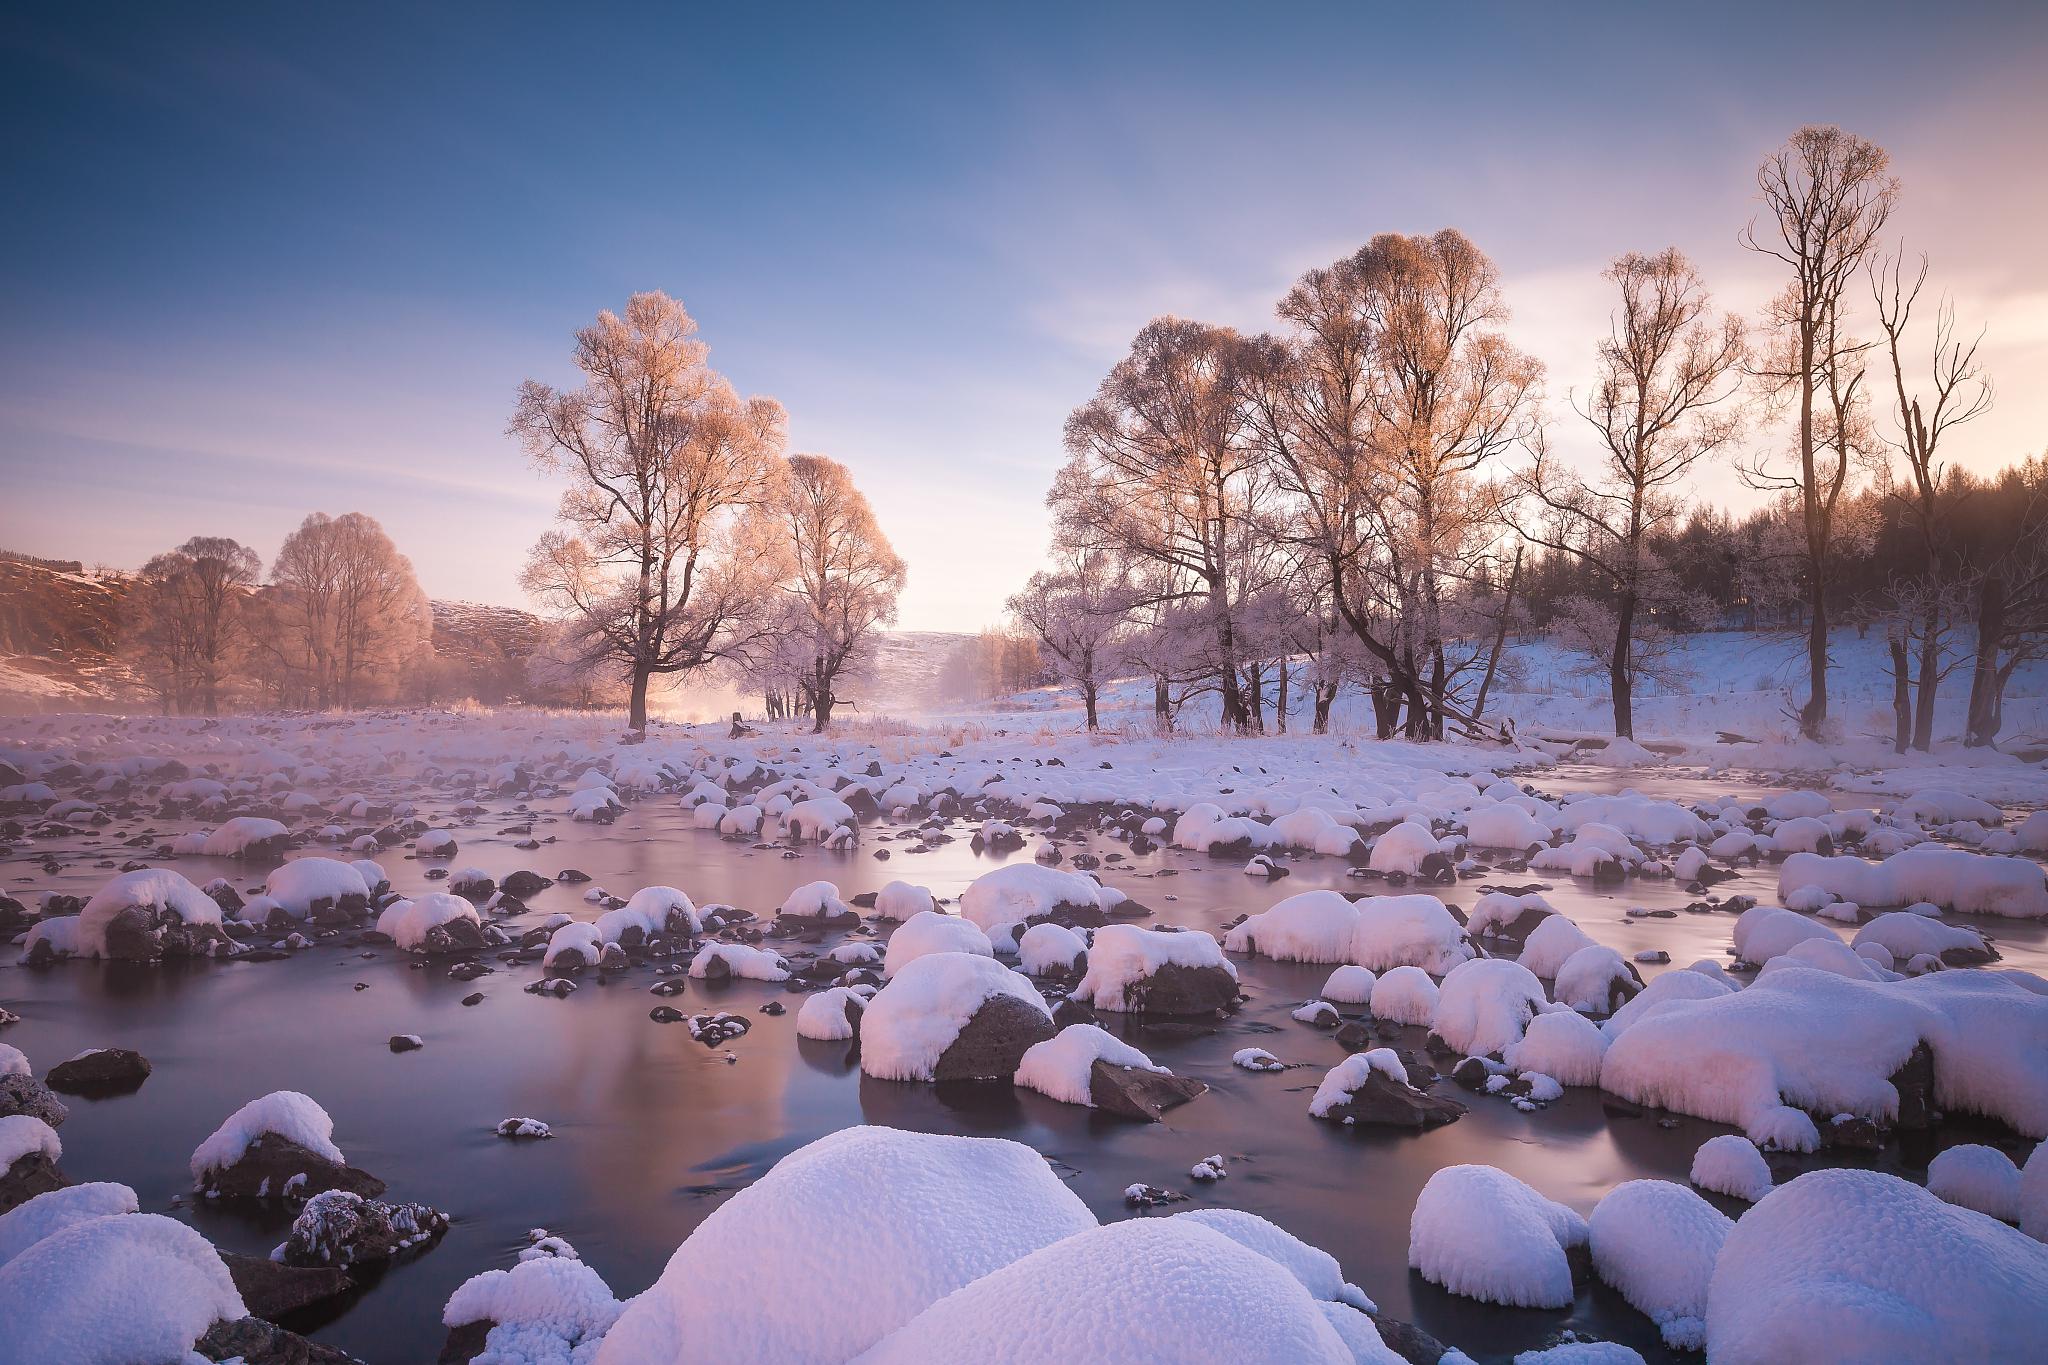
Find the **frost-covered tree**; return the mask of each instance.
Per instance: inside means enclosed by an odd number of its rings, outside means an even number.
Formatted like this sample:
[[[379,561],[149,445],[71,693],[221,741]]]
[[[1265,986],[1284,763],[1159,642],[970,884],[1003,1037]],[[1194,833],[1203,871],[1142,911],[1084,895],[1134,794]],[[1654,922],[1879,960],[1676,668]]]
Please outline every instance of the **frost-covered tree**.
[[[1582,477],[1542,453],[1518,479],[1522,493],[1539,511],[1520,528],[1529,541],[1572,555],[1603,587],[1602,619],[1613,628],[1605,649],[1616,736],[1633,738],[1633,681],[1640,671],[1630,658],[1639,632],[1639,613],[1658,593],[1653,581],[1663,575],[1651,545],[1654,537],[1682,516],[1684,501],[1677,487],[1697,463],[1732,440],[1739,420],[1729,405],[1745,353],[1742,322],[1733,315],[1712,318],[1707,291],[1687,259],[1674,248],[1651,256],[1624,254],[1604,274],[1621,292],[1609,337],[1600,343],[1596,382],[1577,410],[1599,435],[1600,448],[1590,477]],[[1580,628],[1592,625],[1592,613],[1584,607],[1573,614]]]
[[[378,692],[389,693],[401,666],[431,642],[432,616],[411,564],[374,519],[358,512],[335,517],[315,512],[286,538],[272,567],[264,617],[264,640],[316,706],[351,708]]]
[[[871,507],[843,464],[819,455],[796,454],[787,461],[787,474],[766,509],[777,551],[779,606],[769,652],[793,671],[801,701],[813,717],[815,732],[824,732],[838,703],[837,684],[869,661],[879,630],[894,621],[907,568],[877,523]]]
[[[681,303],[657,292],[633,295],[623,318],[607,310],[576,334],[573,356],[584,383],[568,391],[530,380],[521,386],[510,430],[541,469],[569,477],[558,511],[559,526],[534,546],[522,580],[528,591],[572,622],[573,648],[589,661],[614,660],[629,673],[629,725],[645,730],[649,683],[654,676],[687,672],[733,656],[764,627],[768,602],[742,524],[751,510],[774,501],[783,478],[784,413],[772,398],[742,398],[708,363],[708,349]]]
[[[1798,717],[1804,735],[1818,737],[1828,717],[1828,591],[1834,558],[1835,518],[1853,466],[1874,444],[1867,419],[1861,344],[1852,339],[1846,307],[1847,290],[1870,257],[1898,198],[1899,187],[1885,151],[1872,142],[1832,126],[1807,126],[1763,162],[1757,175],[1765,222],[1752,221],[1742,236],[1746,247],[1781,261],[1793,277],[1768,308],[1765,322],[1772,337],[1757,371],[1773,398],[1791,405],[1797,417],[1788,469],[1764,452],[1743,469],[1755,488],[1797,494],[1806,556],[1807,636],[1809,696]]]
[[[1081,544],[1056,547],[1054,568],[1034,573],[1021,591],[1008,598],[1007,609],[1037,637],[1041,656],[1061,680],[1077,688],[1083,699],[1087,729],[1099,728],[1098,702],[1100,690],[1115,662],[1115,641],[1125,626],[1131,608],[1132,590],[1128,577],[1108,551]]]
[[[151,558],[138,575],[129,594],[127,638],[149,686],[159,694],[167,711],[197,706],[207,715],[218,715],[222,683],[246,640],[246,601],[260,574],[261,562],[255,552],[227,537],[193,537],[177,548]]]

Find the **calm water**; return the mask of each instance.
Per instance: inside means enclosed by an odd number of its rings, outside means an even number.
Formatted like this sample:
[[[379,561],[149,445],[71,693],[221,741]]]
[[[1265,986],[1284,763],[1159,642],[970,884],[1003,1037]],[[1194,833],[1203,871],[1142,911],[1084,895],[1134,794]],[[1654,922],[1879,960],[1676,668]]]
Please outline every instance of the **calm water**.
[[[1406,1269],[1407,1219],[1423,1182],[1442,1165],[1487,1161],[1586,1213],[1614,1183],[1647,1175],[1684,1181],[1693,1150],[1721,1125],[1610,1115],[1590,1089],[1533,1115],[1475,1096],[1468,1117],[1425,1135],[1346,1131],[1307,1118],[1308,1096],[1344,1050],[1287,1013],[1318,990],[1330,969],[1239,959],[1248,1006],[1215,1035],[1188,1039],[1128,1032],[1155,1060],[1212,1088],[1156,1126],[1126,1123],[1005,1087],[936,1087],[863,1079],[846,1046],[797,1040],[794,996],[773,985],[692,983],[672,1004],[748,1013],[753,1031],[718,1051],[647,1019],[653,970],[642,967],[557,1000],[523,993],[539,966],[503,967],[476,982],[457,982],[386,947],[322,945],[285,961],[125,965],[76,962],[41,971],[0,966],[0,999],[23,1018],[4,1035],[42,1070],[88,1046],[134,1047],[156,1070],[135,1095],[70,1103],[62,1166],[76,1180],[118,1180],[136,1188],[144,1208],[187,1217],[220,1246],[260,1255],[281,1240],[287,1220],[188,1206],[188,1154],[231,1110],[269,1089],[300,1088],[328,1108],[349,1161],[389,1181],[390,1197],[432,1203],[454,1219],[439,1245],[394,1269],[339,1311],[289,1324],[374,1362],[432,1361],[441,1343],[440,1306],[464,1278],[509,1264],[531,1227],[566,1236],[623,1298],[651,1284],[675,1246],[726,1197],[806,1141],[855,1122],[1016,1139],[1043,1151],[1101,1218],[1127,1217],[1121,1190],[1140,1180],[1264,1215],[1332,1254],[1381,1307],[1484,1359],[1545,1343],[1566,1327],[1628,1342],[1652,1359],[1667,1359],[1650,1324],[1596,1284],[1568,1312],[1494,1309],[1435,1290]],[[456,867],[582,869],[618,895],[655,883],[769,914],[797,884],[828,877],[849,897],[901,876],[949,898],[1002,859],[973,855],[964,838],[930,853],[876,860],[885,823],[854,853],[760,851],[695,830],[672,798],[647,798],[608,829],[559,822],[536,827],[557,842],[524,854],[499,835],[511,802],[464,828]],[[1338,860],[1295,859],[1293,877],[1269,884],[1204,858],[1166,850],[1101,872],[1166,921],[1209,929],[1308,886],[1357,887]],[[1628,920],[1627,907],[1680,907],[1690,898],[1672,882],[1638,882],[1604,894],[1556,878],[1549,897],[1596,938],[1628,953],[1661,947],[1680,965],[1726,955],[1731,915]],[[140,827],[168,834],[183,825],[118,823],[56,846],[65,868],[49,877],[22,855],[3,872],[9,889],[91,891],[111,872],[93,865]],[[2043,927],[1968,921],[2001,939],[2008,964],[2048,970]],[[595,917],[578,886],[544,890],[514,931],[555,910]],[[188,857],[175,865],[197,883],[219,874],[251,887],[265,870]],[[1260,1076],[1230,1066],[1232,1051],[1262,1045],[1302,1069]],[[380,859],[401,893],[433,889],[423,865],[394,850]],[[491,1126],[515,1114],[551,1123],[554,1141],[508,1143]],[[1547,791],[1620,786],[1612,772],[1546,773]],[[1187,1179],[1187,1167],[1214,1151],[1227,1155],[1230,1177],[1208,1186]],[[1715,889],[1771,897],[1776,873],[1768,867]],[[1666,779],[1679,800],[1730,790],[1707,780]],[[1878,1157],[1887,1168],[1918,1176],[1932,1151]],[[424,1050],[391,1055],[393,1033],[420,1034]],[[1419,1049],[1422,1031],[1381,1028],[1384,1040]],[[1468,880],[1445,899],[1469,908],[1480,882]],[[1951,1128],[1940,1141],[1985,1140],[1985,1133]],[[1781,1180],[1807,1163],[1774,1157]],[[757,1013],[771,999],[791,1007],[779,1018]],[[448,807],[417,796],[429,821]]]

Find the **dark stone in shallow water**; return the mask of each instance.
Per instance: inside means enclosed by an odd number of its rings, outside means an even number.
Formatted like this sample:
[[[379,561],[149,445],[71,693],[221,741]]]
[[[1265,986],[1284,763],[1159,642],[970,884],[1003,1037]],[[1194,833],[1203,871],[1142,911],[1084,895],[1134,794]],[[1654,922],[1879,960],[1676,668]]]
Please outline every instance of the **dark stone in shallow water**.
[[[50,1159],[40,1152],[32,1152],[18,1159],[0,1177],[0,1215],[41,1194],[65,1187],[72,1183]]]
[[[1234,1008],[1238,998],[1238,979],[1225,967],[1216,965],[1190,966],[1168,962],[1139,980],[1126,985],[1123,994],[1126,1011],[1181,1016],[1210,1014]]]
[[[508,874],[499,887],[506,894],[523,900],[530,897],[553,883],[548,879],[534,872],[521,869]]]
[[[194,1350],[208,1360],[219,1362],[241,1361],[243,1365],[358,1365],[355,1358],[337,1348],[314,1342],[254,1316],[231,1322],[216,1322],[195,1345]]]
[[[287,1188],[296,1175],[306,1178],[288,1191],[291,1198],[302,1200],[327,1190],[341,1189],[368,1197],[383,1193],[385,1182],[356,1168],[335,1163],[276,1133],[265,1133],[232,1166],[207,1173],[200,1183],[201,1194],[217,1198],[278,1199],[287,1197]]]
[[[47,1079],[51,1089],[91,1097],[100,1097],[130,1093],[139,1088],[153,1070],[148,1060],[139,1053],[129,1049],[110,1048],[92,1050],[58,1064],[49,1071]]]
[[[1206,1091],[1207,1086],[1198,1080],[1114,1065],[1098,1058],[1091,1067],[1089,1097],[1093,1106],[1100,1111],[1149,1122],[1159,1121],[1164,1111],[1188,1102]]]
[[[1465,1115],[1467,1108],[1457,1101],[1432,1095],[1374,1068],[1347,1101],[1330,1108],[1324,1119],[1334,1122],[1348,1122],[1358,1126],[1381,1126],[1417,1130],[1432,1128],[1453,1122]]]
[[[1385,1345],[1410,1365],[1438,1365],[1450,1348],[1426,1332],[1410,1323],[1383,1315],[1369,1314]]]
[[[484,1351],[489,1333],[498,1324],[487,1319],[451,1328],[437,1358],[437,1365],[465,1365]]]
[[[1054,1007],[1052,1017],[1055,1028],[1062,1029],[1074,1024],[1099,1024],[1099,1017],[1094,1009],[1085,1002],[1069,997],[1058,1002]]]
[[[252,1316],[270,1321],[340,1295],[352,1288],[352,1281],[344,1270],[330,1266],[288,1266],[264,1257],[251,1257],[228,1251],[219,1253]]]
[[[61,1125],[69,1115],[68,1107],[55,1097],[45,1083],[30,1075],[9,1074],[0,1077],[0,1117],[22,1114],[39,1119],[53,1127]]]
[[[1053,1036],[1055,1029],[1047,1015],[1029,1003],[1009,994],[996,994],[985,1000],[934,1065],[933,1081],[1008,1079],[1013,1076],[1025,1050]]]

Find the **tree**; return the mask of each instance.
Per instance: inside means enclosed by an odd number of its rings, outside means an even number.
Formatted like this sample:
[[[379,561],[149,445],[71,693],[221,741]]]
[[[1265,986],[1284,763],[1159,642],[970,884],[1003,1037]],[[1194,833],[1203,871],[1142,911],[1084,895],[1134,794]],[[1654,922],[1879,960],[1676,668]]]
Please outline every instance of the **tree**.
[[[1650,548],[1652,536],[1680,516],[1684,504],[1674,489],[1698,461],[1725,445],[1737,430],[1737,416],[1719,406],[1729,397],[1745,352],[1742,323],[1733,314],[1711,319],[1707,292],[1690,263],[1674,248],[1651,256],[1629,253],[1617,259],[1603,276],[1620,288],[1621,304],[1607,339],[1600,343],[1597,382],[1579,413],[1597,432],[1602,443],[1596,475],[1589,481],[1562,470],[1542,453],[1520,478],[1520,487],[1547,515],[1522,533],[1536,544],[1568,553],[1595,575],[1607,593],[1597,617],[1612,630],[1604,648],[1616,736],[1633,738],[1633,645],[1639,628],[1637,616],[1662,569]],[[1584,606],[1574,615],[1581,629],[1592,627],[1596,614]]]
[[[780,585],[783,607],[782,623],[774,633],[777,654],[794,658],[800,695],[814,718],[814,732],[823,733],[840,698],[834,688],[848,671],[866,661],[879,628],[894,621],[906,570],[844,465],[822,456],[798,453],[788,460],[788,474],[768,510],[786,567]]]
[[[1061,679],[1081,690],[1087,727],[1091,732],[1099,728],[1098,698],[1114,656],[1114,641],[1125,624],[1130,608],[1132,588],[1108,551],[1081,544],[1056,547],[1057,563],[1053,570],[1034,573],[1023,588],[1007,600],[1008,611],[1031,630],[1039,642],[1042,654]]]
[[[350,708],[366,699],[367,680],[378,679],[390,691],[400,667],[431,641],[433,619],[410,563],[374,519],[357,512],[334,517],[314,512],[286,538],[272,567],[273,600],[265,619],[273,647],[317,706]]]
[[[1947,544],[1945,470],[1939,454],[1947,433],[1990,410],[1993,392],[1976,356],[1983,333],[1966,343],[1956,337],[1954,308],[1946,299],[1938,306],[1933,330],[1928,393],[1915,393],[1907,378],[1906,348],[1912,313],[1929,271],[1924,256],[1913,284],[1906,286],[1898,257],[1871,264],[1871,281],[1892,379],[1892,414],[1897,434],[1890,441],[1906,465],[1904,485],[1887,477],[1884,488],[1901,503],[1915,529],[1923,561],[1919,581],[1904,586],[1919,611],[1903,614],[1900,623],[1918,636],[1917,689],[1910,744],[1923,752],[1931,748],[1936,692],[1943,673],[1942,644],[1948,616],[1951,547]],[[1896,642],[1901,649],[1909,642],[1903,637]],[[1895,672],[1905,660],[1894,659]]]
[[[1775,473],[1762,456],[1744,472],[1755,487],[1798,493],[1807,560],[1809,698],[1799,714],[1803,734],[1817,739],[1827,718],[1828,587],[1835,513],[1859,444],[1860,345],[1850,340],[1843,311],[1848,285],[1868,259],[1900,192],[1886,153],[1875,144],[1833,126],[1807,126],[1761,164],[1757,178],[1769,223],[1762,235],[1755,220],[1743,231],[1743,245],[1789,266],[1793,278],[1768,309],[1768,322],[1780,342],[1761,374],[1774,393],[1796,403],[1795,468],[1788,474]]]
[[[260,573],[261,561],[253,551],[226,537],[193,537],[177,548],[152,558],[141,571],[129,597],[130,640],[142,658],[145,676],[162,698],[166,711],[186,709],[196,701],[206,715],[218,715],[222,682],[245,638],[245,602]]]
[[[708,351],[682,304],[658,292],[633,295],[623,318],[607,310],[576,335],[573,356],[585,382],[564,392],[532,380],[522,384],[509,430],[541,469],[570,477],[557,514],[562,525],[534,546],[523,579],[528,591],[572,620],[574,648],[589,660],[617,660],[630,674],[629,725],[645,731],[649,680],[733,657],[765,622],[763,584],[753,571],[738,525],[748,511],[772,501],[781,482],[785,416],[780,405],[768,397],[741,398],[708,364]]]

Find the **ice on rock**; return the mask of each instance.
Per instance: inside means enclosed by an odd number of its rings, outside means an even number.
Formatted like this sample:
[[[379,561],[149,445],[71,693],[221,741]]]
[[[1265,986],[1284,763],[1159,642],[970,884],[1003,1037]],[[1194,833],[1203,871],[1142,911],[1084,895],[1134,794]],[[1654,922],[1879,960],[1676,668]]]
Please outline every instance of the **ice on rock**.
[[[1504,1171],[1486,1165],[1456,1165],[1437,1170],[1421,1191],[1411,1218],[1409,1265],[1432,1283],[1466,1297],[1511,1306],[1543,1308],[1569,1307],[1574,1297],[1566,1251],[1587,1241],[1586,1221],[1569,1208],[1548,1199]]]
[[[487,1271],[464,1282],[453,1292],[443,1310],[443,1324],[451,1329],[486,1322],[493,1324],[484,1341],[483,1353],[471,1358],[471,1365],[584,1365],[595,1360],[599,1342],[615,1323],[623,1307],[597,1273],[577,1257],[553,1255],[527,1257],[510,1269]]]
[[[1853,856],[1824,857],[1800,852],[1789,857],[1780,870],[1779,891],[1781,898],[1803,888],[1813,887],[1864,906],[1905,906],[1922,900],[1951,911],[2019,918],[2048,917],[2048,877],[2040,864],[2028,858],[1985,854],[1962,849],[1921,846],[1898,852],[1875,864]]]
[[[1034,1044],[1024,1054],[1014,1077],[1014,1083],[1064,1103],[1092,1107],[1091,1082],[1093,1067],[1098,1060],[1113,1066],[1138,1069],[1169,1076],[1168,1068],[1154,1064],[1142,1051],[1120,1040],[1094,1024],[1072,1024],[1050,1039]]]
[[[1527,914],[1541,918],[1557,915],[1557,910],[1539,893],[1514,894],[1506,892],[1495,891],[1483,894],[1472,908],[1467,921],[1467,932],[1474,938],[1496,938],[1510,936],[1507,931]]]
[[[1364,1085],[1374,1072],[1378,1072],[1405,1086],[1409,1084],[1407,1072],[1397,1053],[1392,1048],[1375,1048],[1347,1056],[1325,1074],[1310,1102],[1309,1114],[1317,1118],[1328,1117],[1332,1110],[1350,1102],[1355,1092]]]
[[[933,910],[919,910],[903,921],[892,933],[887,943],[883,969],[885,977],[892,978],[914,959],[934,953],[951,952],[993,957],[994,951],[987,935],[972,922]]]
[[[1369,1003],[1377,979],[1374,973],[1363,967],[1349,964],[1337,967],[1330,975],[1320,993],[1321,998],[1340,1004],[1364,1005]]]
[[[1017,998],[1050,1019],[1050,1010],[1027,978],[986,956],[945,951],[917,958],[904,967],[868,1004],[861,1023],[861,1066],[865,1074],[887,1080],[932,1080],[934,1067],[987,999],[999,994]]]
[[[573,921],[555,930],[548,941],[542,963],[543,971],[596,966],[603,952],[603,940],[597,925],[586,922]]]
[[[1532,1017],[1521,1039],[1509,1044],[1503,1053],[1507,1065],[1519,1072],[1532,1072],[1550,1076],[1563,1086],[1598,1087],[1608,1039],[1597,1026],[1577,1012],[1549,1012]]]
[[[1870,1170],[1828,1169],[1809,1172],[1774,1191],[1741,1218],[1728,1235],[1711,1281],[1707,1311],[1707,1354],[1718,1365],[1795,1361],[1953,1362],[2034,1360],[2048,1336],[2048,1248],[1981,1214],[1949,1205],[1910,1182]]]
[[[851,1360],[946,1296],[1040,1249],[1096,1226],[1095,1219],[1035,1150],[1006,1140],[921,1134],[876,1127],[853,1127],[820,1138],[779,1161],[766,1175],[719,1207],[681,1244],[656,1284],[628,1304],[597,1354],[597,1365],[679,1365],[693,1361],[742,1360],[769,1365]],[[830,1286],[830,1304],[792,1299],[791,1286]],[[976,1355],[941,1352],[926,1359],[972,1359]],[[1204,1298],[1217,1282],[1203,1283]]]
[[[97,1218],[137,1213],[139,1206],[134,1190],[122,1184],[97,1182],[64,1187],[35,1196],[0,1217],[0,1267],[5,1265],[36,1243],[75,1224]]]
[[[275,1091],[242,1105],[194,1151],[189,1164],[195,1181],[201,1181],[208,1173],[233,1167],[260,1137],[271,1132],[341,1166],[346,1159],[332,1141],[333,1120],[313,1099],[297,1091]]]
[[[1933,1054],[1934,1103],[1944,1111],[1978,1113],[2001,1119],[2028,1136],[2048,1135],[2048,1000],[1997,974],[1972,970],[1948,971],[1896,982],[1864,982],[1798,966],[1774,973],[1745,990],[1702,1000],[1669,1000],[1652,1005],[1613,1037],[1602,1073],[1602,1087],[1633,1101],[1743,1127],[1759,1145],[1811,1151],[1819,1137],[1803,1111],[1829,1116],[1842,1112],[1887,1123],[1897,1114],[1899,1096],[1891,1081],[1923,1042]]]
[[[1599,1201],[1588,1221],[1590,1250],[1596,1274],[1657,1325],[1667,1346],[1681,1350],[1699,1350],[1704,1346],[1708,1288],[1724,1241],[1734,1223],[1685,1186],[1662,1180],[1631,1180],[1618,1185]]]
[[[1369,1009],[1374,1018],[1393,1023],[1426,1027],[1433,1021],[1440,996],[1439,986],[1420,967],[1399,966],[1379,974],[1372,991]]]
[[[0,1267],[0,1305],[5,1305],[4,1330],[0,1330],[0,1361],[7,1365],[132,1365],[136,1362],[184,1362],[198,1359],[190,1349],[216,1320],[240,1320],[248,1313],[223,1261],[206,1239],[187,1225],[162,1215],[137,1213],[80,1220],[37,1241]]]
[[[1522,1038],[1531,1019],[1543,1012],[1547,1003],[1540,980],[1520,963],[1505,959],[1477,959],[1461,964],[1443,979],[1431,1024],[1432,1032],[1460,1055],[1479,1056],[1500,1053]]]
[[[930,889],[900,880],[891,880],[877,894],[874,909],[875,918],[886,921],[906,921],[917,913],[935,910],[936,904]]]
[[[1274,1072],[1284,1070],[1286,1065],[1268,1051],[1260,1048],[1252,1047],[1238,1050],[1232,1054],[1232,1063],[1241,1069],[1257,1072]]]
[[[1079,933],[1058,924],[1040,923],[1026,929],[1018,940],[1019,965],[1023,971],[1032,976],[1069,973],[1087,951],[1087,942]]]
[[[1696,1150],[1688,1175],[1692,1183],[1701,1189],[1754,1203],[1772,1191],[1774,1183],[1768,1164],[1756,1145],[1746,1138],[1735,1134],[1723,1134],[1710,1138]]]
[[[1313,1297],[1283,1265],[1208,1226],[1177,1218],[1121,1221],[1073,1235],[984,1276],[934,1304],[859,1358],[861,1365],[920,1365],[935,1361],[973,1361],[980,1365],[1040,1365],[1045,1361],[1228,1360],[1246,1365],[1351,1365],[1354,1358]]]
[[[2016,1222],[2019,1215],[2021,1175],[2019,1167],[1999,1149],[1977,1144],[1959,1144],[1939,1152],[1927,1169],[1927,1190],[1942,1200],[2006,1222]]]
[[[1149,929],[1127,924],[1111,924],[1095,930],[1090,941],[1087,971],[1071,995],[1090,1004],[1097,1010],[1111,1012],[1142,1012],[1147,1006],[1146,984],[1156,975],[1170,968],[1226,974],[1233,982],[1237,973],[1212,935],[1198,930],[1175,932]]]

